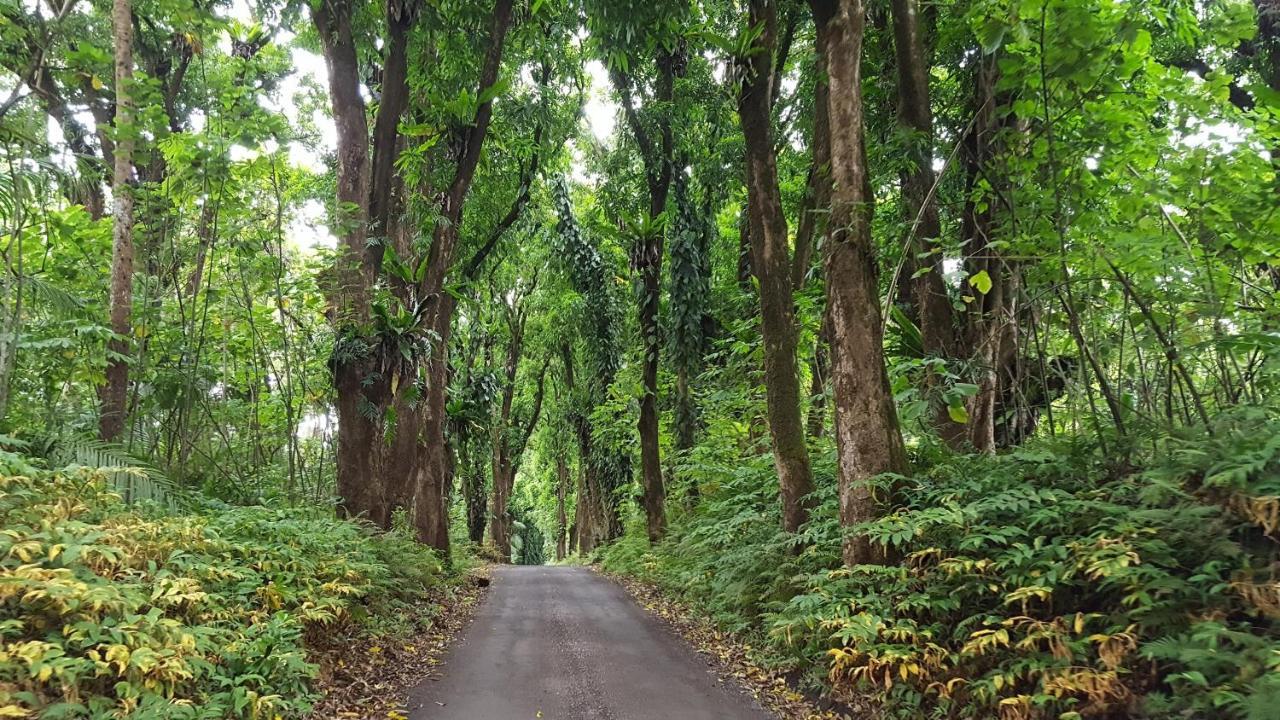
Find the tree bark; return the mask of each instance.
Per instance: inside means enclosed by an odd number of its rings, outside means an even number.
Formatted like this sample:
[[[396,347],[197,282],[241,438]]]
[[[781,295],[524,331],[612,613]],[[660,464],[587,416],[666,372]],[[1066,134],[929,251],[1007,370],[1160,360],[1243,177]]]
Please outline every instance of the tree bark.
[[[830,128],[828,106],[828,86],[825,79],[827,74],[825,58],[820,52],[816,58],[812,138],[811,162],[806,185],[806,195],[796,233],[795,248],[792,270],[792,285],[797,292],[802,290],[809,276],[815,248],[818,244],[817,239],[825,237],[828,223],[827,213],[830,203],[831,184],[830,167]],[[818,47],[824,42],[823,28],[817,28],[815,42]]]
[[[398,127],[408,103],[407,49],[408,33],[414,21],[413,0],[405,2],[394,0],[387,5],[388,49],[382,72],[378,113],[374,123],[371,177],[371,194],[369,202],[370,222],[374,236],[382,240],[368,246],[366,262],[376,269],[389,239],[386,237],[393,223],[391,215],[402,210],[396,179],[395,164],[400,149]]]
[[[658,319],[662,246],[661,233],[655,241],[644,243],[645,247],[639,250],[647,256],[640,268],[643,288],[639,311],[643,351],[642,376],[643,392],[640,403],[638,430],[640,436],[643,498],[648,536],[651,543],[659,541],[666,529],[664,480],[662,474],[659,439],[659,422],[657,404],[659,358],[660,350]]]
[[[772,64],[777,35],[777,8],[774,0],[752,0],[749,4],[749,26],[762,28],[752,54],[741,61],[744,78],[738,101],[740,123],[745,137],[748,198],[748,220],[751,249],[751,270],[758,281],[764,346],[764,378],[766,389],[767,413],[776,470],[780,484],[784,530],[795,533],[808,518],[813,481],[802,416],[796,351],[797,331],[792,293],[792,268],[788,232],[779,188],[771,125],[773,82]]]
[[[795,241],[795,255],[792,268],[792,284],[796,292],[802,291],[810,275],[813,254],[821,237],[824,247],[826,242],[831,196],[831,140],[829,114],[829,90],[825,55],[819,51],[816,58],[812,140],[813,146],[805,200]],[[826,385],[829,378],[828,339],[829,332],[824,320],[814,344],[814,350],[810,360],[810,402],[806,421],[808,437],[818,439],[824,434],[826,403]],[[825,27],[815,27],[815,47],[820,48],[825,45]]]
[[[975,198],[982,178],[997,184],[993,191],[999,195],[1007,184],[1006,175],[996,164],[998,143],[1003,143],[1003,130],[1017,123],[1001,109],[1009,106],[1012,98],[996,92],[998,70],[994,59],[982,58],[976,68],[973,101],[974,122],[964,142],[966,165],[966,199],[961,220],[961,240],[966,249],[965,272],[972,277],[984,271],[990,279],[992,288],[969,305],[962,339],[976,373],[977,393],[966,401],[969,418],[964,425],[940,418],[936,424],[946,442],[955,449],[969,448],[989,455],[997,450],[997,419],[1006,412],[1001,399],[1013,395],[1010,384],[1016,352],[1015,302],[1018,292],[1012,268],[992,243],[998,231],[994,199],[981,203]],[[939,416],[947,415],[944,407]]]
[[[869,483],[878,474],[905,470],[905,452],[884,361],[879,289],[871,233],[872,201],[863,137],[864,119],[861,92],[861,58],[865,15],[861,0],[810,0],[816,22],[824,28],[824,48],[828,71],[833,185],[829,240],[825,257],[827,320],[831,335],[833,392],[841,526],[849,528],[877,517],[879,503]],[[874,562],[879,555],[866,536],[849,532],[844,541],[843,558],[847,566]]]
[[[464,493],[466,505],[468,532],[468,537],[471,542],[479,544],[483,542],[487,521],[487,512],[486,505],[487,495],[483,478],[483,461],[479,459],[479,453],[469,452],[465,454],[472,462],[470,466],[465,469],[464,480]]]
[[[366,402],[378,406],[382,398],[368,397],[364,383],[372,368],[370,353],[355,329],[367,323],[370,315],[370,289],[372,278],[365,265],[369,200],[369,134],[363,97],[349,0],[326,0],[313,7],[312,18],[321,41],[329,76],[330,96],[337,137],[336,222],[339,245],[329,298],[338,335],[330,365],[334,379],[338,420],[336,464],[340,517],[362,517],[382,527],[388,523],[378,451],[382,436],[379,420],[371,419],[362,411]]]
[[[932,166],[934,136],[929,85],[929,62],[921,32],[918,0],[891,0],[898,78],[898,122],[906,137],[910,164],[901,174],[904,218],[909,234],[905,250],[908,254],[913,276],[909,281],[926,355],[948,359],[954,354],[955,336],[953,311],[943,278],[942,253],[937,245],[941,236],[939,212],[933,188],[936,178]]]
[[[569,481],[569,469],[567,461],[563,453],[557,453],[556,462],[557,483],[556,487],[557,499],[556,559],[560,561],[564,559],[567,553],[567,521],[565,505],[566,497]]]
[[[100,388],[100,411],[99,434],[103,441],[116,442],[125,429],[132,327],[134,244],[133,152],[135,143],[133,86],[134,78],[132,10],[130,0],[114,0],[112,14],[115,49],[115,119],[116,141],[112,182],[113,194],[113,245],[109,308],[109,323],[113,335],[107,344],[108,355],[105,384]]]

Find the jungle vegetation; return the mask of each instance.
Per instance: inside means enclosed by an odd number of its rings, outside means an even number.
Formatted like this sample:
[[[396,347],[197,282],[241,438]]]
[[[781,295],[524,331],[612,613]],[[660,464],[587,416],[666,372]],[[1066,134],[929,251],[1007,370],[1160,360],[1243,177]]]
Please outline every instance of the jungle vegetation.
[[[385,0],[0,0],[0,717],[304,717],[315,695],[309,642],[334,623],[388,633],[413,598],[453,581],[479,555],[498,562],[588,561],[654,583],[742,636],[802,686],[889,718],[1275,718],[1280,688],[1280,10],[1277,0]]]

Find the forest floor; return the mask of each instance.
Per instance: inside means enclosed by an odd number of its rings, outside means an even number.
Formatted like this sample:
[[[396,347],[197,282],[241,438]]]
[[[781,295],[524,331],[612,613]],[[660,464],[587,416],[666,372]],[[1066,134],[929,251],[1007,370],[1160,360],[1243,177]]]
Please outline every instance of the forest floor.
[[[440,673],[431,675],[410,694],[409,717],[415,720],[469,720],[514,718],[632,720],[767,720],[773,717],[731,678],[722,677],[708,661],[632,600],[622,586],[586,568],[558,566],[506,566],[493,569],[493,586],[470,626],[445,658]]]

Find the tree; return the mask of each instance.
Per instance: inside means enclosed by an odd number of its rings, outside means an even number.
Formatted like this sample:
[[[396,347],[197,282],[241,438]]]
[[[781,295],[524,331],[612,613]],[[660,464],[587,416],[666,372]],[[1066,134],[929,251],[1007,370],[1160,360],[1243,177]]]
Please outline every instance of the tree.
[[[378,524],[387,524],[387,513],[382,498],[382,480],[377,462],[377,421],[362,410],[365,402],[364,380],[370,371],[366,343],[359,335],[359,328],[370,323],[373,270],[368,266],[369,156],[365,103],[361,94],[356,42],[352,28],[352,6],[348,0],[334,0],[313,6],[312,19],[320,37],[329,74],[329,90],[333,116],[337,132],[337,224],[340,240],[330,298],[339,335],[332,356],[338,425],[337,480],[340,513],[350,517],[365,517]]]
[[[616,379],[620,364],[618,331],[619,315],[618,301],[611,288],[611,275],[598,248],[590,243],[575,218],[567,184],[559,178],[552,187],[558,217],[555,250],[562,259],[562,269],[574,291],[582,297],[583,307],[580,317],[580,334],[589,375],[584,383],[577,383],[575,347],[566,343],[561,346],[567,392],[572,398],[570,416],[577,433],[582,480],[578,495],[576,526],[579,552],[588,555],[600,541],[616,538],[622,530],[614,493],[630,479],[630,463],[626,456],[595,438],[597,429],[592,417],[593,410],[604,403],[608,389]]]
[[[612,0],[591,6],[588,21],[608,66],[612,84],[621,101],[622,112],[644,169],[644,187],[649,199],[644,216],[628,221],[631,238],[631,270],[638,275],[637,309],[642,346],[642,392],[637,430],[640,438],[642,497],[650,542],[658,541],[666,529],[665,492],[659,439],[658,380],[661,344],[659,317],[662,290],[661,279],[667,229],[667,207],[675,171],[675,136],[673,125],[676,81],[687,65],[686,46],[678,31],[688,9],[684,3],[651,3]]]
[[[872,198],[863,137],[864,117],[861,92],[861,59],[865,12],[860,0],[812,0],[811,5],[816,23],[821,26],[828,85],[832,182],[830,234],[824,261],[827,322],[831,332],[833,397],[841,525],[854,526],[875,518],[878,511],[872,480],[882,473],[900,473],[906,469],[906,458],[884,360],[879,288],[871,232]],[[843,555],[847,566],[873,562],[877,551],[865,535],[851,534],[845,537]]]
[[[130,0],[112,0],[112,23],[114,39],[115,82],[114,163],[112,177],[113,205],[113,244],[111,270],[109,321],[113,336],[107,345],[108,359],[105,382],[100,391],[100,438],[108,443],[119,439],[125,428],[129,382],[129,358],[132,330],[134,254],[134,198],[133,151],[135,142],[134,105],[133,15]]]
[[[494,87],[498,80],[505,40],[512,21],[512,0],[496,0],[489,28],[488,41],[475,94],[480,99],[470,126],[458,130],[459,149],[451,179],[440,197],[440,219],[435,226],[427,259],[426,272],[420,285],[420,294],[428,304],[424,315],[436,341],[427,363],[428,384],[425,401],[421,449],[423,454],[414,496],[414,521],[419,540],[441,549],[448,548],[447,517],[444,492],[447,481],[445,450],[447,354],[456,300],[444,287],[456,253],[465,202],[475,176],[493,113]]]
[[[813,482],[801,411],[798,369],[796,355],[797,331],[792,294],[792,262],[787,226],[778,185],[772,119],[776,77],[772,66],[777,42],[777,6],[773,0],[750,0],[748,26],[759,30],[746,56],[738,59],[742,82],[738,101],[740,122],[745,143],[748,194],[747,199],[748,226],[751,242],[751,270],[759,285],[761,328],[764,344],[764,380],[768,401],[768,421],[783,504],[783,528],[795,533],[808,517]]]
[[[931,66],[919,4],[916,0],[894,0],[891,6],[895,55],[897,67],[897,115],[908,150],[909,163],[901,173],[903,219],[907,230],[903,271],[908,279],[925,355],[947,359],[956,355],[955,320],[950,297],[943,279],[942,229],[937,202],[936,178],[933,168],[933,118],[929,82]],[[944,409],[936,421],[944,434],[948,434],[952,422]]]
[[[513,406],[521,361],[524,355],[529,307],[529,296],[537,288],[538,276],[536,272],[525,282],[518,282],[507,298],[501,300],[507,334],[507,351],[504,367],[500,400],[493,426],[491,443],[493,450],[492,470],[493,486],[490,510],[490,527],[493,544],[504,560],[510,561],[511,533],[510,503],[516,474],[523,454],[542,414],[546,375],[551,356],[547,355],[538,372],[531,408],[523,422],[513,415]]]
[[[512,1],[498,0],[490,13],[478,76],[470,80],[475,104],[448,118],[452,138],[442,190],[430,195],[431,208],[411,207],[403,201],[408,187],[430,187],[435,166],[421,164],[435,142],[409,148],[413,156],[403,164],[397,160],[407,140],[398,133],[408,102],[407,36],[418,10],[412,5],[391,4],[386,20],[390,39],[380,85],[382,95],[375,121],[371,159],[350,5],[341,1],[317,6],[312,12],[330,70],[330,96],[339,139],[338,198],[343,245],[335,269],[332,294],[340,333],[333,360],[339,420],[339,491],[346,514],[362,515],[385,528],[396,506],[410,508],[419,539],[442,550],[448,547],[446,491],[450,481],[447,435],[448,350],[457,299],[446,288],[460,239],[464,207],[476,174],[492,118],[506,36],[512,24]],[[429,229],[430,241],[419,255],[412,219],[435,215]],[[380,273],[389,272],[390,298],[376,298]],[[394,443],[381,446],[375,439],[389,429],[394,433]],[[373,243],[365,228],[371,225],[376,233]]]

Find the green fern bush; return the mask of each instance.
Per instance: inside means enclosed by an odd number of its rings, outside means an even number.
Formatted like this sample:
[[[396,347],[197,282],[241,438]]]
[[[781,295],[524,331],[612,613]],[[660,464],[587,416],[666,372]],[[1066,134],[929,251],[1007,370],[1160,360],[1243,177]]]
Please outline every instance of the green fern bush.
[[[1125,463],[1105,462],[1093,446],[1082,442],[1041,443],[998,457],[953,457],[916,476],[894,480],[902,501],[893,513],[860,529],[891,550],[900,562],[884,566],[839,567],[836,500],[830,479],[821,476],[813,518],[799,538],[804,548],[796,555],[775,532],[775,483],[764,464],[738,471],[652,551],[629,539],[607,553],[606,564],[656,581],[713,612],[725,625],[766,638],[770,649],[792,667],[816,675],[835,696],[874,702],[886,718],[1027,720],[1045,718],[1232,718],[1260,720],[1280,718],[1280,564],[1280,419],[1261,410],[1242,410],[1220,418],[1212,429],[1146,436]]]
[[[433,553],[397,534],[374,536],[356,524],[334,520],[311,511],[210,505],[197,514],[173,515],[153,509],[125,507],[102,473],[36,471],[0,477],[0,718],[287,718],[304,716],[315,698],[316,667],[307,661],[307,644],[350,623],[365,627],[392,622],[398,610],[444,577]],[[23,469],[15,458],[4,462],[6,470]]]

